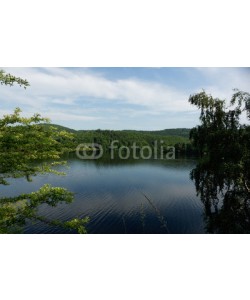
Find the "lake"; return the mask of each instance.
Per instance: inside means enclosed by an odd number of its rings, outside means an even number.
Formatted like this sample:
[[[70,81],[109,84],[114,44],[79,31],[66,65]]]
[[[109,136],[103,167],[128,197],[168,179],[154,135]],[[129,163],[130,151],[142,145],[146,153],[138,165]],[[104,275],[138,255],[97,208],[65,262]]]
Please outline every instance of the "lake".
[[[117,161],[107,160],[85,161],[73,157],[69,157],[65,176],[57,176],[52,174],[33,176],[33,182],[28,182],[24,179],[13,179],[10,186],[1,186],[3,196],[13,196],[24,193],[35,191],[46,183],[56,186],[65,187],[75,193],[75,200],[70,204],[61,203],[56,208],[43,205],[39,208],[39,213],[49,219],[58,219],[65,221],[75,217],[90,216],[90,222],[87,226],[88,233],[93,234],[154,234],[162,234],[201,233],[205,233],[204,214],[204,207],[200,199],[196,195],[195,186],[190,177],[190,171],[196,166],[196,161],[191,159],[159,160],[125,160]],[[41,222],[28,222],[24,229],[24,233],[67,233],[69,232],[59,227],[50,226]]]

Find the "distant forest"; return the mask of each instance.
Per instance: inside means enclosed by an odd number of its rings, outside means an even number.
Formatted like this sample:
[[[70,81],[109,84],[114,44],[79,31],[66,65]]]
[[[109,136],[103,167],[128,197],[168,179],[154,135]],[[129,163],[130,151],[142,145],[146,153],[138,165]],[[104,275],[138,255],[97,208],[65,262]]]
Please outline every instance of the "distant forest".
[[[125,130],[103,130],[99,129],[95,130],[76,130],[68,128],[63,126],[52,124],[44,124],[44,126],[51,126],[55,127],[60,131],[62,130],[70,133],[74,136],[69,143],[69,140],[65,140],[65,145],[63,140],[59,140],[65,147],[71,149],[73,152],[77,146],[82,143],[96,143],[102,145],[103,149],[108,151],[110,145],[112,141],[116,140],[120,141],[117,144],[118,148],[122,146],[132,146],[134,142],[139,147],[147,146],[154,147],[155,140],[157,141],[159,148],[161,144],[165,147],[170,146],[175,146],[176,153],[185,154],[194,154],[196,153],[189,139],[190,129],[186,128],[167,129],[163,130],[155,131],[147,131]]]

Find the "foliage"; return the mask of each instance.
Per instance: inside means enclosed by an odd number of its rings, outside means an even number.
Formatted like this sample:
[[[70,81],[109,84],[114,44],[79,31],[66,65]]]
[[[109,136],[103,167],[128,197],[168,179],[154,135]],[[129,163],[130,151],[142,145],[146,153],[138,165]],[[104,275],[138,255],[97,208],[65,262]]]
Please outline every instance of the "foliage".
[[[70,140],[72,137],[68,132],[59,131],[53,127],[45,127],[40,125],[40,122],[49,121],[37,114],[29,118],[21,117],[21,111],[18,107],[13,114],[5,116],[0,120],[0,183],[5,184],[7,183],[6,178],[12,177],[16,178],[25,176],[30,182],[32,174],[52,172],[59,173],[51,168],[59,163],[54,162],[38,163],[39,161],[52,160],[56,160],[60,159],[60,156],[65,150],[58,140],[62,138]],[[65,162],[59,162],[62,164]]]
[[[29,85],[28,81],[19,77],[14,76],[10,74],[6,74],[3,70],[0,70],[0,81],[1,85],[6,85],[13,86],[15,82],[16,83],[20,86],[22,86],[26,89]]]
[[[235,92],[232,97],[231,101],[231,105],[237,104],[236,110],[240,113],[244,111],[246,111],[248,119],[250,120],[250,93],[241,91],[237,90],[239,89],[234,89]]]
[[[37,215],[37,211],[38,207],[42,204],[46,204],[50,206],[56,206],[58,203],[63,202],[70,203],[73,199],[73,194],[65,189],[57,187],[51,187],[50,185],[46,184],[37,191],[29,194],[22,194],[16,197],[5,197],[1,198],[0,215],[0,233],[12,233],[21,232],[21,227],[26,224],[26,219],[33,220],[42,220],[42,218]]]
[[[120,142],[116,144],[118,148],[122,146],[127,146],[131,147],[136,141],[136,145],[140,148],[144,146],[148,146],[153,147],[156,140],[159,150],[161,145],[165,146],[175,146],[176,152],[186,154],[194,154],[195,152],[188,138],[189,133],[190,129],[168,129],[161,131],[146,131],[124,130],[99,130],[76,130],[70,129],[62,126],[56,125],[52,125],[57,128],[62,129],[73,134],[73,139],[68,143],[64,145],[70,148],[74,151],[79,144],[86,143],[96,143],[101,144],[104,150],[108,151],[112,141],[116,140]]]
[[[193,143],[200,153],[201,159],[197,166],[191,171],[191,178],[195,183],[197,193],[204,204],[205,211],[204,211],[207,222],[207,231],[211,233],[250,233],[250,126],[246,124],[240,124],[240,118],[243,112],[247,112],[247,118],[249,119],[250,106],[249,108],[250,94],[239,90],[235,90],[228,108],[225,101],[206,94],[204,91],[198,94],[192,95],[189,100],[191,104],[195,105],[201,110],[200,119],[202,124],[191,130],[190,137]]]
[[[189,137],[190,129],[186,128],[176,128],[172,129],[168,129],[153,131],[145,131],[127,130],[123,130],[127,132],[132,132],[146,134],[152,134],[156,136],[156,135],[163,136],[169,136],[167,137],[173,136],[177,137],[178,136],[182,137],[187,138]]]
[[[204,91],[200,93],[190,96],[189,101],[192,104],[198,107],[201,111],[200,117],[201,125],[197,126],[190,131],[190,139],[199,152],[200,156],[207,155],[213,160],[219,160],[221,159],[239,161],[244,157],[244,161],[249,154],[249,143],[250,137],[249,126],[240,124],[240,115],[246,110],[249,115],[249,110],[248,105],[250,94],[236,90],[232,97],[231,104],[227,109],[225,100],[218,99],[206,94]],[[237,101],[237,106],[233,108],[233,106]]]
[[[49,122],[49,120],[37,114],[29,118],[21,116],[21,111],[18,107],[13,114],[5,115],[0,121],[0,184],[9,184],[10,178],[16,178],[25,177],[28,181],[32,181],[32,176],[43,173],[54,173],[60,175],[65,174],[57,171],[56,166],[66,164],[60,157],[67,149],[65,145],[70,143],[73,137],[71,133],[59,130],[51,125],[43,126],[44,122]],[[29,194],[24,194],[14,197],[0,197],[0,233],[12,233],[21,232],[22,228],[28,220],[39,220],[51,225],[55,225],[82,233],[86,233],[85,225],[87,224],[89,218],[79,219],[75,219],[64,222],[56,220],[46,220],[41,216],[38,215],[38,209],[41,204],[45,204],[51,206],[56,206],[59,202],[71,203],[74,198],[72,193],[61,187],[53,187],[47,184],[37,191]],[[27,81],[5,73],[1,71],[0,76],[1,83],[7,85],[13,85],[15,82],[25,87],[29,85]]]

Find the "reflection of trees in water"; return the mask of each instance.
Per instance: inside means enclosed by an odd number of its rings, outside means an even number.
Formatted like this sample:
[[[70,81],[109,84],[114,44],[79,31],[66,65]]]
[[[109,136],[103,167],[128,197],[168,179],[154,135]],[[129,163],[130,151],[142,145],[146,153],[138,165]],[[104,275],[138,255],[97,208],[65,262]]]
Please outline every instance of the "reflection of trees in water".
[[[250,233],[250,193],[249,188],[250,178],[239,165],[228,163],[212,163],[208,161],[206,162],[202,161],[191,172],[191,178],[195,183],[197,193],[204,204],[204,211],[206,222],[206,229],[208,233]]]
[[[247,117],[250,121],[250,93],[235,90],[229,106],[226,105],[226,101],[207,95],[204,91],[200,93],[190,96],[189,102],[201,110],[200,117],[201,124],[192,129],[190,135],[191,140],[203,159],[191,172],[191,177],[195,182],[197,194],[200,196],[205,208],[205,215],[207,223],[207,231],[213,233],[250,233],[250,217],[249,219],[250,208],[249,203],[250,199],[250,126],[245,124],[240,124],[240,116],[246,112]]]

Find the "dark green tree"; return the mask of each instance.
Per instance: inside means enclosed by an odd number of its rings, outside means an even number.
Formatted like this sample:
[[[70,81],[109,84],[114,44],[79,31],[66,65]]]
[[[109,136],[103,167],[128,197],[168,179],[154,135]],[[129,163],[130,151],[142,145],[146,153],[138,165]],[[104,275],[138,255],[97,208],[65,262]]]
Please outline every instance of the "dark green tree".
[[[204,91],[200,93],[190,96],[189,101],[191,104],[196,106],[201,111],[200,116],[201,125],[199,125],[192,129],[190,133],[190,139],[199,152],[201,157],[205,155],[209,157],[213,160],[218,160],[223,159],[238,162],[246,159],[249,154],[249,125],[244,124],[240,124],[240,117],[245,110],[249,119],[250,107],[249,108],[250,99],[250,94],[248,93],[235,90],[229,107],[226,106],[226,101],[207,95]]]
[[[197,193],[204,204],[204,212],[207,223],[207,231],[211,233],[250,233],[250,128],[249,124],[240,124],[240,118],[245,111],[247,115],[247,119],[250,119],[250,94],[235,89],[228,108],[225,101],[211,96],[203,92],[190,96],[189,102],[198,107],[201,111],[200,118],[201,124],[191,130],[190,135],[191,141],[198,150],[200,154],[201,158],[198,164],[191,172],[191,178],[195,184]]]

